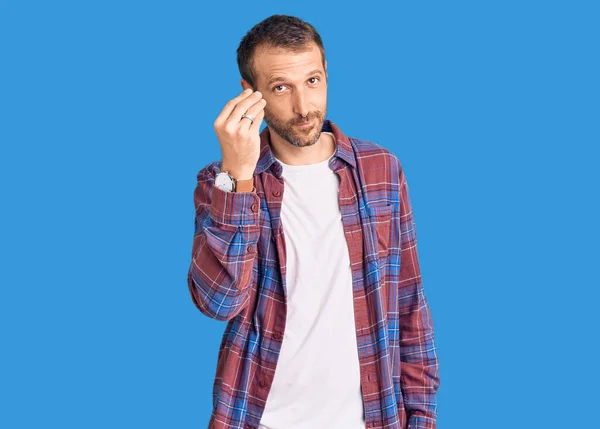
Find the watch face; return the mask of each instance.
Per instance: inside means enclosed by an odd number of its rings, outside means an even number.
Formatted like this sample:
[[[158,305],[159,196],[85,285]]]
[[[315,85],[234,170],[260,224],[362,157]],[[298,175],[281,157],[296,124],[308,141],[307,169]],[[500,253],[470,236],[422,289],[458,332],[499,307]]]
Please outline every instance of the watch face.
[[[215,178],[215,186],[216,186],[223,190],[231,192],[233,189],[233,182],[230,176],[226,173],[218,173]]]

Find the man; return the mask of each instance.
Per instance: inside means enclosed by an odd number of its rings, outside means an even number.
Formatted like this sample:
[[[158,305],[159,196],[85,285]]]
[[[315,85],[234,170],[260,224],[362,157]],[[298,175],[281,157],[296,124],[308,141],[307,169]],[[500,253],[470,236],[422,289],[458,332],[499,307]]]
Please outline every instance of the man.
[[[325,120],[327,104],[327,65],[322,40],[312,25],[294,17],[275,14],[253,27],[242,40],[237,52],[243,92],[227,103],[213,124],[223,157],[200,170],[194,196],[196,210],[194,239],[188,281],[193,302],[204,315],[228,322],[218,355],[210,428],[310,429],[399,428],[436,428],[437,404],[435,395],[439,385],[438,364],[431,316],[423,290],[416,248],[416,233],[405,176],[395,155],[375,143],[346,136],[331,120]],[[263,117],[268,127],[259,131]]]

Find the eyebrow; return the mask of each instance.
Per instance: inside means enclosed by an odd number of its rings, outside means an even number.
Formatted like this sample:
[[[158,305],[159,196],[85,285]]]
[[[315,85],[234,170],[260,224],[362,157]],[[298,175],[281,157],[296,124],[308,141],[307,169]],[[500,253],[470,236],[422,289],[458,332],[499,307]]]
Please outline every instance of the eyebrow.
[[[273,77],[268,80],[267,85],[268,86],[275,82],[285,81],[287,79],[283,77]],[[315,69],[315,70],[310,71],[306,76],[317,74],[320,74],[322,77],[323,73],[319,69]]]

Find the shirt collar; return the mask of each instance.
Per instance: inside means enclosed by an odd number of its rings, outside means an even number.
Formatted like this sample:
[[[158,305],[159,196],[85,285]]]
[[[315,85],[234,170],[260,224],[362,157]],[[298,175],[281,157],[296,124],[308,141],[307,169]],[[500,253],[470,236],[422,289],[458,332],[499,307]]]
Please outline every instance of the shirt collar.
[[[356,160],[352,146],[349,139],[340,129],[340,128],[331,121],[326,119],[323,124],[321,132],[332,132],[336,141],[336,150],[333,156],[342,159],[354,168],[356,167]],[[260,134],[260,154],[255,173],[261,173],[270,168],[272,168],[274,172],[278,177],[281,173],[282,167],[273,154],[270,147],[270,132],[267,125]]]

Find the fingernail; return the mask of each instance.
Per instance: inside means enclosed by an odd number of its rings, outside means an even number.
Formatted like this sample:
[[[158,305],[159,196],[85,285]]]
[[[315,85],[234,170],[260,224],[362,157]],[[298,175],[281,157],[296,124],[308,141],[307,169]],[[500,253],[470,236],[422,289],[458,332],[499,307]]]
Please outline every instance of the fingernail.
[[[244,93],[247,93],[248,94],[252,92],[252,90],[253,89],[249,88],[245,90],[244,89]]]

